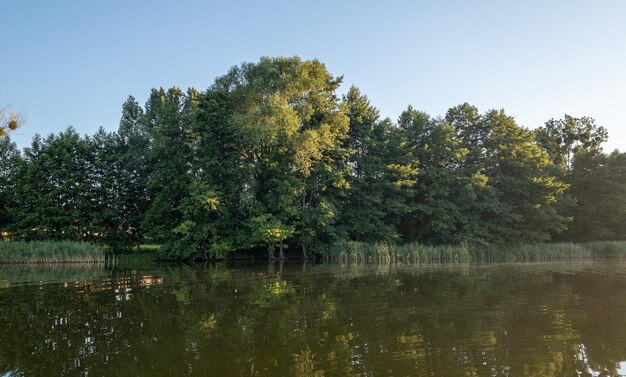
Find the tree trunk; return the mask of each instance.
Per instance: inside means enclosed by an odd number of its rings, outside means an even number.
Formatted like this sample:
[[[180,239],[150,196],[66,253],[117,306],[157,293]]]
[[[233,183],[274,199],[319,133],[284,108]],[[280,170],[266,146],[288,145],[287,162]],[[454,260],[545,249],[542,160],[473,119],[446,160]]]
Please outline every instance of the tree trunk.
[[[283,242],[281,239],[279,246],[279,259],[286,259],[284,254],[283,247]]]
[[[307,253],[307,249],[306,245],[302,245],[303,258],[305,259],[309,259],[310,257]]]
[[[269,260],[276,260],[276,257],[274,255],[274,245],[269,245],[268,248],[268,254]]]

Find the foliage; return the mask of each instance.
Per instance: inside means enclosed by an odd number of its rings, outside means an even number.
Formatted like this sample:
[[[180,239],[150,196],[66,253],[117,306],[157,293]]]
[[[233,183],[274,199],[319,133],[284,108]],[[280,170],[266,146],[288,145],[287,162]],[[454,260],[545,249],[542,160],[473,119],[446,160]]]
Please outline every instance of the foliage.
[[[350,125],[348,136],[343,142],[343,146],[349,154],[346,160],[349,169],[346,178],[346,188],[338,195],[341,199],[337,223],[342,235],[353,240],[367,242],[385,241],[390,242],[399,240],[399,235],[396,229],[400,216],[406,212],[405,199],[413,186],[418,172],[414,162],[407,159],[403,155],[392,122],[387,119],[381,120],[377,109],[370,104],[369,99],[356,88],[352,86],[342,100],[347,108]]]
[[[71,127],[67,130],[57,135],[50,135],[44,139],[38,136],[34,138],[30,148],[26,148],[17,175],[16,190],[20,194],[14,196],[15,202],[12,211],[13,222],[10,227],[12,237],[28,240],[44,239],[67,240],[90,239],[96,230],[92,228],[91,199],[98,200],[93,194],[96,183],[90,176],[95,160],[88,139],[80,137]]]
[[[571,188],[570,193],[576,198],[578,205],[569,210],[569,215],[573,217],[573,221],[564,236],[575,241],[612,240],[626,240],[626,233],[624,225],[626,221],[626,154],[617,152],[606,154],[595,152],[584,152],[576,155],[571,173]]]
[[[336,254],[337,247],[354,240],[389,252],[394,244],[419,244],[425,255],[439,255],[438,245],[447,245],[453,258],[465,258],[465,247],[529,244],[548,241],[625,240],[626,211],[626,157],[620,153],[604,154],[600,146],[607,138],[606,130],[588,117],[551,120],[534,132],[523,127],[501,109],[482,112],[467,103],[450,108],[443,117],[434,117],[410,106],[394,121],[380,118],[379,112],[357,88],[352,87],[341,97],[338,91],[343,78],[333,76],[322,62],[295,57],[265,58],[233,67],[204,91],[154,88],[143,107],[131,96],[124,102],[118,130],[81,137],[73,128],[46,137],[36,136],[30,147],[21,152],[6,138],[0,138],[0,230],[2,237],[17,240],[82,240],[103,244],[116,251],[129,251],[146,242],[162,245],[156,253],[162,259],[218,259],[236,251],[268,249],[271,259],[277,247],[281,257],[289,255]]]

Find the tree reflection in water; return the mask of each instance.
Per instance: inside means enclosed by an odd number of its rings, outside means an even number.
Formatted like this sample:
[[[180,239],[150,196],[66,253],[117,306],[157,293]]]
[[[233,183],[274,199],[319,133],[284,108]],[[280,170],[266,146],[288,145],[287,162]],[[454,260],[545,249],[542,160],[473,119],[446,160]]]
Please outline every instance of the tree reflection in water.
[[[557,376],[588,375],[619,376],[620,361],[626,358],[626,267],[618,261],[534,264],[410,266],[406,265],[354,266],[277,263],[229,268],[223,265],[173,266],[148,265],[143,268],[105,270],[96,268],[55,271],[6,267],[0,269],[0,373],[20,375],[62,375],[317,376]]]

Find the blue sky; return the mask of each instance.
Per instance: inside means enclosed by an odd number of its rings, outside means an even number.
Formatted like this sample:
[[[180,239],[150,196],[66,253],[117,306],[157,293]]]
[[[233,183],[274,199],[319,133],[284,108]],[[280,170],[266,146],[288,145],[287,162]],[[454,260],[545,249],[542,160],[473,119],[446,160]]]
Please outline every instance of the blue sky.
[[[71,124],[81,133],[93,133],[100,125],[112,131],[117,128],[122,103],[131,94],[143,103],[152,87],[206,88],[231,66],[263,56],[292,55],[322,60],[333,74],[344,76],[343,92],[353,83],[366,93],[383,114],[394,119],[410,104],[433,115],[442,115],[450,107],[467,101],[480,109],[503,108],[522,125],[533,129],[551,118],[561,118],[565,113],[577,116],[590,115],[609,130],[610,140],[606,149],[626,150],[626,119],[621,110],[626,107],[626,0],[586,1],[339,1],[223,1],[0,1],[2,36],[0,66],[0,102],[24,113],[28,122],[11,137],[21,146],[27,146],[35,133],[45,134],[61,131]]]

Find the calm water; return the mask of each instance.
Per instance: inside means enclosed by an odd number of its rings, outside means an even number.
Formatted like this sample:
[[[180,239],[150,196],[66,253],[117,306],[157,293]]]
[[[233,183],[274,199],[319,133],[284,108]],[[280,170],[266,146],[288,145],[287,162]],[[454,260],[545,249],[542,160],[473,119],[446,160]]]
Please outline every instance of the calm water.
[[[236,268],[219,265],[197,266],[169,266],[149,265],[109,270],[99,267],[61,267],[33,268],[0,266],[0,376],[415,376],[616,376],[626,373],[626,264],[619,261],[605,262],[581,261],[533,264],[407,266],[327,266],[295,263],[245,266]]]

